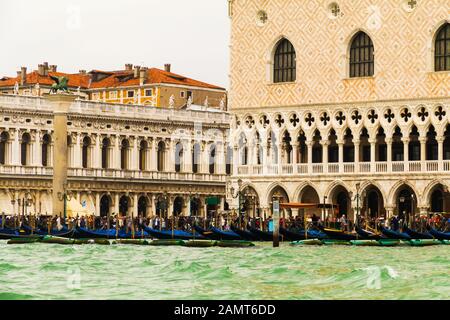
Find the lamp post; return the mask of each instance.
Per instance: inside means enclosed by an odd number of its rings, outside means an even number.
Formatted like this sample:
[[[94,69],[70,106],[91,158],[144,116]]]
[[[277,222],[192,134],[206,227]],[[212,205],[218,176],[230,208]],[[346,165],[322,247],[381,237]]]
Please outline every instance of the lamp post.
[[[233,199],[239,198],[238,201],[238,207],[239,221],[240,227],[239,225],[240,229],[242,224],[241,211],[241,206],[242,190],[241,192],[242,184],[242,180],[240,179],[237,181],[238,185],[238,189],[236,193],[234,187],[231,186],[229,189],[230,189],[230,194]]]
[[[72,199],[72,197],[68,194],[67,189],[67,183],[64,183],[63,186],[63,193],[59,192],[58,191],[57,196],[60,201],[64,201],[64,219],[66,219],[67,211],[67,201],[71,201]]]

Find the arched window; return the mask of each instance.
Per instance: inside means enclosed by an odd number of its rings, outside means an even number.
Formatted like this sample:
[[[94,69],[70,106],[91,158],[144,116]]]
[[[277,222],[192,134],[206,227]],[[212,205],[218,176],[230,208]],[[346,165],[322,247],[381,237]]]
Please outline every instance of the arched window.
[[[211,174],[215,174],[215,170],[216,168],[215,163],[216,159],[216,145],[211,145],[209,155],[209,173]]]
[[[0,136],[0,164],[3,165],[7,164],[7,160],[8,156],[7,153],[7,147],[9,138],[9,134],[6,132],[2,132]]]
[[[200,145],[197,143],[195,143],[193,147],[192,154],[192,167],[193,173],[198,173],[199,169],[200,159],[200,150],[201,152]]]
[[[183,152],[184,152],[182,143],[180,142],[179,141],[176,145],[175,150],[175,171],[177,172],[181,172],[181,168],[183,156]]]
[[[50,151],[51,137],[49,134],[45,134],[43,137],[42,142],[42,166],[46,167],[49,165],[50,161]]]
[[[435,71],[450,71],[450,23],[446,23],[438,30],[435,42]]]
[[[101,152],[102,162],[102,168],[104,169],[108,169],[109,167],[110,162],[109,155],[110,141],[108,138],[104,138],[102,142],[102,148]]]
[[[358,32],[354,37],[351,43],[350,52],[350,77],[368,77],[374,75],[374,48],[373,43],[371,39],[367,34],[363,32]]]
[[[84,137],[82,147],[82,167],[84,168],[88,168],[90,165],[90,154],[91,140],[88,136]]]
[[[277,45],[274,56],[274,79],[273,77],[275,83],[288,82],[294,82],[296,79],[296,53],[294,48],[290,41],[286,39],[282,39]]]
[[[21,146],[21,164],[24,165],[29,165],[30,157],[30,144],[31,138],[29,134],[28,133],[24,133],[22,137]]]
[[[165,151],[165,143],[162,141],[161,140],[158,144],[157,159],[157,170],[160,172],[164,171]]]
[[[229,175],[232,173],[233,155],[233,150],[229,145],[226,150],[226,174]]]
[[[146,170],[147,165],[146,164],[146,156],[148,147],[148,143],[146,141],[142,140],[140,143],[139,156],[139,170],[143,171]]]
[[[129,161],[128,160],[129,142],[127,139],[123,139],[121,145],[121,169],[125,170],[128,169],[128,165]]]

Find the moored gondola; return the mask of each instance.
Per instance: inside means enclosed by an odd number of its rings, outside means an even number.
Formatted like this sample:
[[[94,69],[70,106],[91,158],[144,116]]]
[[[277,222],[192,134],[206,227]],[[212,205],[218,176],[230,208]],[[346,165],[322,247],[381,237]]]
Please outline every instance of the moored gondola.
[[[328,237],[328,238],[336,240],[348,240],[346,241],[353,240],[357,240],[358,238],[358,234],[339,230],[321,227],[321,229]]]
[[[450,240],[450,233],[447,233],[439,231],[433,228],[430,228],[429,231],[431,235],[437,239],[442,240]]]
[[[23,229],[27,235],[36,234],[36,235],[45,236],[52,236],[66,238],[74,238],[77,231],[76,229],[69,229],[66,227],[64,227],[60,230],[54,229],[53,228],[49,234],[48,231],[46,231],[42,230],[38,228],[39,229],[33,229],[29,226],[25,225],[23,225]]]
[[[379,240],[385,238],[387,238],[381,234],[378,234],[368,230],[363,229],[357,225],[355,225],[355,231],[357,232],[358,236],[359,239],[366,240]]]
[[[229,232],[225,231],[212,227],[208,230],[205,229],[197,225],[194,225],[194,227],[195,231],[202,235],[204,237],[208,239],[215,240],[242,240],[242,238],[237,234],[233,231]]]
[[[282,234],[287,241],[299,241],[307,239],[323,239],[327,238],[327,235],[320,231],[316,230],[308,230],[305,235],[305,230],[300,230],[295,232],[282,227],[280,227],[280,234]]]
[[[386,237],[390,239],[405,240],[410,240],[413,238],[406,233],[396,231],[388,229],[382,226],[381,227],[381,231]]]
[[[213,240],[242,240],[242,239],[238,234],[233,231],[227,231],[221,230],[217,228],[211,226],[210,231],[218,238]]]
[[[237,234],[243,239],[249,241],[260,241],[259,237],[256,236],[250,232],[249,231],[240,229],[232,225],[231,225],[230,229]]]
[[[166,240],[192,240],[197,239],[201,240],[206,238],[200,234],[196,233],[192,233],[180,230],[167,230],[159,230],[147,227],[144,227],[144,231],[148,233],[151,236],[157,239]]]
[[[273,233],[273,232],[266,231],[262,231],[260,230],[249,226],[248,230],[262,241],[273,241],[274,236]],[[282,241],[284,240],[283,234],[282,236],[280,233],[279,238],[279,240]]]
[[[116,230],[114,229],[102,230],[90,230],[85,228],[79,227],[76,230],[76,238],[81,239],[87,238],[90,239],[115,239],[116,237]]]
[[[410,236],[412,240],[413,239],[434,239],[434,237],[428,232],[424,233],[418,232],[414,230],[407,228],[409,227],[404,227],[404,232]]]

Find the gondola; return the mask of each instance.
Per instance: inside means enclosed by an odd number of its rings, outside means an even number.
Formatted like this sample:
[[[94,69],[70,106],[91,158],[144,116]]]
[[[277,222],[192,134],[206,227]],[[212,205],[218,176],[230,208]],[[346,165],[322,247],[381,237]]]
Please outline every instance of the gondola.
[[[242,240],[242,239],[238,234],[233,231],[227,231],[221,230],[217,228],[213,227],[211,227],[210,230],[212,233],[216,235],[217,239],[214,240]]]
[[[249,226],[248,229],[249,231],[261,240],[264,241],[273,241],[274,235],[273,237],[273,232],[263,231],[260,230]],[[283,241],[283,235],[279,235],[279,240],[282,241]]]
[[[76,229],[69,229],[66,227],[64,227],[60,230],[52,229],[50,233],[47,232],[40,229],[36,229],[32,230],[31,226],[23,225],[23,228],[27,235],[36,234],[36,235],[47,236],[53,236],[65,238],[74,238],[77,231]]]
[[[85,238],[92,239],[115,239],[116,237],[116,229],[100,230],[90,230],[85,228],[79,227],[76,230],[76,235],[75,233],[76,238],[81,239]]]
[[[194,224],[194,230],[199,234],[206,238],[206,239],[217,240],[216,238],[217,238],[215,234],[210,230],[207,230],[203,228],[196,224]]]
[[[365,240],[379,240],[385,238],[387,238],[386,237],[380,234],[377,234],[373,232],[363,229],[357,225],[355,227],[355,231],[356,231],[360,239]]]
[[[409,227],[404,227],[404,232],[410,236],[412,240],[413,239],[434,239],[434,237],[428,232],[424,233],[418,232],[414,230],[407,228]]]
[[[382,226],[381,227],[381,231],[387,238],[391,239],[406,240],[410,240],[412,239],[411,236],[406,233],[395,231],[388,229]]]
[[[231,225],[230,229],[237,234],[243,239],[249,241],[260,241],[260,239],[249,231],[240,229],[232,225]]]
[[[26,233],[24,229],[16,230],[7,228],[1,229],[0,227],[0,240],[8,240],[13,238],[14,237],[26,236]]]
[[[193,226],[197,232],[206,238],[213,240],[242,240],[242,239],[238,234],[233,231],[223,231],[217,228],[213,227],[212,227],[208,230],[206,230],[197,225]]]
[[[191,240],[198,239],[202,240],[206,238],[200,234],[197,233],[195,234],[188,232],[180,230],[167,230],[159,230],[147,227],[144,227],[144,231],[153,237],[157,239],[166,240],[172,239],[177,240]]]
[[[358,234],[354,233],[347,232],[335,229],[333,229],[321,227],[321,229],[330,239],[339,240],[357,240],[358,238]]]
[[[306,236],[304,230],[301,230],[296,232],[280,227],[280,234],[284,235],[285,240],[292,241],[299,241],[307,239],[322,239],[327,238],[327,235],[321,232],[322,231],[312,230],[308,230]]]
[[[437,239],[442,240],[450,240],[450,233],[441,232],[433,228],[430,228],[429,231],[430,234]]]

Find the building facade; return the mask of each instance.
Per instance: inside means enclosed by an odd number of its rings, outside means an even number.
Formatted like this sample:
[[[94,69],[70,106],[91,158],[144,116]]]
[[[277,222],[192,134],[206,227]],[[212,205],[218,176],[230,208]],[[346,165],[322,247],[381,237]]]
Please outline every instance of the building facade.
[[[230,109],[234,114],[231,137],[234,154],[234,170],[230,185],[244,194],[243,206],[252,215],[270,214],[273,198],[291,202],[334,204],[338,215],[346,214],[354,219],[358,212],[373,216],[389,216],[404,212],[408,214],[450,211],[450,57],[450,2],[446,0],[389,0],[332,1],[282,0],[229,0],[229,13],[231,21],[231,68]],[[239,206],[238,198],[228,197],[234,208]]]
[[[68,117],[68,183],[66,187],[70,200],[75,199],[90,212],[99,216],[111,214],[154,216],[188,215],[205,216],[208,210],[225,210],[225,181],[230,169],[225,163],[229,133],[230,114],[212,108],[202,111],[172,109],[157,107],[96,102],[78,99],[71,105]],[[0,211],[9,214],[52,214],[52,188],[54,137],[53,108],[45,97],[2,94],[0,100]]]

